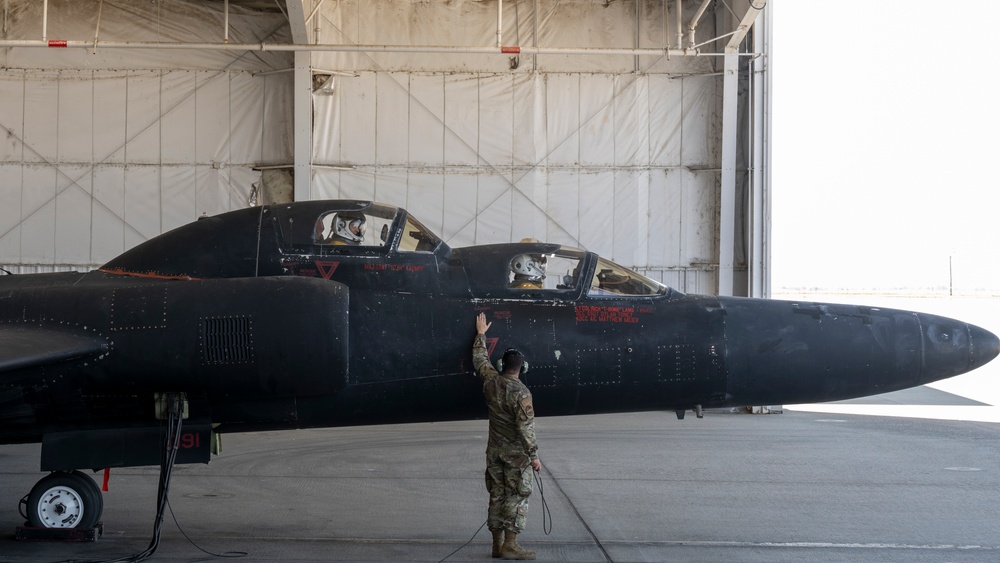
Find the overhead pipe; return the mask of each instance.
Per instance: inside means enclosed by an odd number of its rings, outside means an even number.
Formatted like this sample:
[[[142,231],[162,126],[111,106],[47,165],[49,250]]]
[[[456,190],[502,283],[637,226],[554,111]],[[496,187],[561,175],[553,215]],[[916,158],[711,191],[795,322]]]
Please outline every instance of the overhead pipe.
[[[228,44],[229,42],[229,0],[224,0],[224,42]]]
[[[485,55],[506,54],[563,55],[684,56],[725,56],[725,53],[704,53],[690,50],[670,48],[560,48],[504,46],[499,50],[495,47],[425,46],[375,45],[248,43],[173,43],[108,41],[98,43],[100,47],[112,49],[152,49],[171,50],[182,49],[220,51],[238,51],[285,52],[308,51],[339,52],[481,54]],[[36,48],[40,47],[93,48],[93,42],[74,40],[43,41],[33,40],[0,40],[0,48]],[[731,53],[740,56],[756,56],[756,53]]]
[[[502,48],[502,12],[503,2],[502,0],[498,0],[497,5],[497,33],[496,31],[497,39],[497,48]]]
[[[47,41],[47,26],[48,4],[48,0],[43,0],[43,11],[42,34],[42,40],[43,42]]]
[[[682,48],[684,35],[683,30],[683,0],[675,0],[676,12],[676,20],[675,24],[676,28],[676,45],[678,49]]]
[[[662,4],[663,8],[663,32],[664,48],[668,50],[670,46],[669,19],[669,13],[668,4],[667,0],[664,0]]]
[[[99,37],[99,33],[103,7],[104,0],[100,0],[94,39],[93,44],[93,54],[96,54]]]
[[[692,19],[688,25],[688,48],[695,48],[694,45],[696,40],[695,37],[696,30],[701,18],[704,14],[712,0],[703,0]]]

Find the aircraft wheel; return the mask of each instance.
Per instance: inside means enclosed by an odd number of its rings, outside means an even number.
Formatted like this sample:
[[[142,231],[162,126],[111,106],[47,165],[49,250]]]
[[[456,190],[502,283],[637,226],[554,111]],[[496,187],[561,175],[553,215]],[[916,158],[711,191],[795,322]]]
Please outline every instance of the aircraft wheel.
[[[100,519],[103,508],[103,497],[101,491],[93,480],[81,472],[77,471],[63,472],[54,472],[38,481],[29,494],[27,504],[27,516],[31,526],[50,528],[90,528],[95,526]]]

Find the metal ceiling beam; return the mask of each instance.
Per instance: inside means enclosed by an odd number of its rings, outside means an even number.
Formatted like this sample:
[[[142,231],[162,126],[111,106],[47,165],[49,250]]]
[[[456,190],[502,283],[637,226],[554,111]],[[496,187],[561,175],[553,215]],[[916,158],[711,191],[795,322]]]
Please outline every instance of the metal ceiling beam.
[[[577,48],[510,46],[497,47],[457,46],[362,45],[346,44],[311,44],[307,43],[228,43],[190,42],[98,41],[96,48],[115,49],[143,49],[166,50],[172,49],[275,52],[355,52],[385,53],[438,53],[495,55],[500,54],[601,56],[606,55],[678,57],[739,56],[755,56],[755,53],[727,53],[705,52],[695,49],[657,48]],[[95,48],[93,40],[0,40],[0,48]]]

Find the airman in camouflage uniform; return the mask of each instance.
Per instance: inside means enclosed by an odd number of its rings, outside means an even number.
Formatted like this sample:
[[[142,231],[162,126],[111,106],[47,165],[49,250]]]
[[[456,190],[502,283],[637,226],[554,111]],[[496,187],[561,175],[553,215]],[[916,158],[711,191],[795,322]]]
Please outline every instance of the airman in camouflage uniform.
[[[541,465],[537,455],[537,446],[534,429],[534,415],[531,393],[519,379],[523,358],[515,349],[508,350],[503,356],[503,374],[498,373],[490,363],[484,335],[491,325],[486,320],[485,314],[480,313],[476,320],[477,334],[473,346],[473,363],[477,373],[483,382],[483,391],[489,414],[489,436],[487,450],[486,486],[490,496],[487,524],[493,535],[492,556],[507,559],[535,559],[535,553],[517,545],[517,535],[525,528],[529,498],[533,485],[531,469],[540,472]]]

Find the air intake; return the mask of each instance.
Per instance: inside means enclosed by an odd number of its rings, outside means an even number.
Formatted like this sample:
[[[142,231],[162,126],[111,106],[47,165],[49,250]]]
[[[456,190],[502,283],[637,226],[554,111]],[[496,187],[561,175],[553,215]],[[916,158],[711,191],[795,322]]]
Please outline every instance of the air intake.
[[[252,325],[252,319],[248,317],[216,317],[216,318],[202,318],[201,335],[201,344],[204,363],[214,365],[248,363],[254,360],[254,349]]]

